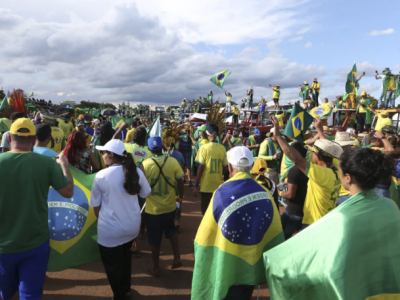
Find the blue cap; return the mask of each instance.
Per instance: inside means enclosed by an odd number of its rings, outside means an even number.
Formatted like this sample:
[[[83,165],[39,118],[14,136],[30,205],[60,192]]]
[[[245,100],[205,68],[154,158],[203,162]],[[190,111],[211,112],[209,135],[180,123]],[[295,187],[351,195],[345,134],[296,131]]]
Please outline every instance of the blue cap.
[[[194,126],[198,127],[199,125],[199,123],[195,123]]]
[[[254,135],[255,134],[258,136],[262,135],[261,134],[260,130],[259,129],[255,129],[254,131]]]
[[[148,139],[148,147],[150,150],[157,151],[161,150],[163,147],[163,145],[161,137],[157,136],[153,136]]]

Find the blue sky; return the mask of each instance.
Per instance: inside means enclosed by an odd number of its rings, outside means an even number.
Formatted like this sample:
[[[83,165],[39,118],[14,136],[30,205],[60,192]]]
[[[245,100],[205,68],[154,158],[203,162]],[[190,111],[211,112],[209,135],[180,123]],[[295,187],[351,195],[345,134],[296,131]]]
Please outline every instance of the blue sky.
[[[36,96],[58,102],[65,100],[86,100],[116,102],[128,101],[160,104],[177,104],[185,97],[191,99],[203,96],[211,89],[217,97],[224,98],[223,92],[208,80],[215,73],[229,68],[233,73],[226,81],[225,88],[232,93],[236,102],[244,97],[246,89],[254,84],[256,101],[261,95],[269,99],[272,95],[267,83],[282,85],[282,99],[297,99],[299,83],[317,76],[322,84],[321,97],[327,97],[331,100],[344,91],[345,79],[355,59],[359,70],[367,73],[360,83],[362,88],[374,96],[379,96],[381,83],[374,78],[374,71],[390,66],[395,74],[400,71],[400,41],[397,20],[400,3],[396,1],[383,5],[376,1],[365,1],[249,0],[193,1],[175,0],[171,1],[153,0],[143,1],[79,0],[61,1],[39,0],[34,3],[24,0],[8,1],[0,0],[0,38],[4,46],[0,48],[0,83],[6,90],[19,87],[27,91],[34,91]]]

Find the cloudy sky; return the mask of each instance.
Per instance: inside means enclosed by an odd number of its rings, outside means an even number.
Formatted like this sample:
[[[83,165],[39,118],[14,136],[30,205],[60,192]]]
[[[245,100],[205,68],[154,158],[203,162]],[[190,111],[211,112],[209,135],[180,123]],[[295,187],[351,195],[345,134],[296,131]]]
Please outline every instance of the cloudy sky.
[[[56,1],[52,0],[0,0],[0,84],[6,91],[18,87],[55,103],[65,100],[85,100],[119,103],[127,100],[135,103],[178,104],[184,97],[191,99],[206,95],[212,89],[215,96],[224,99],[223,91],[209,81],[214,73],[228,69],[233,73],[226,81],[224,88],[232,93],[235,101],[244,97],[247,89],[254,85],[256,101],[262,95],[267,99],[271,99],[272,94],[267,84],[279,84],[282,88],[281,96],[282,100],[297,99],[299,85],[305,80],[310,81],[316,76],[322,84],[321,96],[333,100],[335,96],[343,93],[346,76],[355,60],[360,72],[365,71],[366,75],[360,82],[362,89],[375,96],[379,96],[382,82],[374,78],[375,70],[381,71],[385,67],[391,67],[394,73],[400,72],[400,28],[397,21],[400,2],[394,1],[381,5],[380,1],[296,0],[203,0],[199,1],[173,0],[139,0],[135,1],[83,0]]]

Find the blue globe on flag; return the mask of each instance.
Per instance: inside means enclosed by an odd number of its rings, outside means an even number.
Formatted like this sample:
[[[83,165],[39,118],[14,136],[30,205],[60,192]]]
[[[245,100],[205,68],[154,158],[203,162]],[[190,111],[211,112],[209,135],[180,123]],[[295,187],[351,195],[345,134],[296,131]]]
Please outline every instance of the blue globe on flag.
[[[81,188],[74,184],[74,196],[71,198],[65,198],[52,188],[49,191],[48,199],[52,199],[48,203],[48,222],[50,233],[50,239],[57,241],[64,241],[69,240],[79,235],[84,226],[88,216],[89,204],[87,196]]]
[[[294,121],[294,125],[297,130],[301,130],[302,126],[302,122],[300,118],[296,117],[296,119]]]

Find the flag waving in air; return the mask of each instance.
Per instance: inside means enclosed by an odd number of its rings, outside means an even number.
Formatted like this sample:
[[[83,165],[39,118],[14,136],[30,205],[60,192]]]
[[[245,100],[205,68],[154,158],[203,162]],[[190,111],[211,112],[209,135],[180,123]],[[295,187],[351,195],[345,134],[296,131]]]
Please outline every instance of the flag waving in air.
[[[359,83],[357,79],[357,67],[355,62],[351,71],[348,75],[345,89],[347,94],[355,93],[357,91],[355,90],[359,88]]]
[[[215,84],[222,89],[225,81],[226,79],[231,73],[229,70],[227,70],[214,74],[214,76],[209,80],[211,81]]]
[[[303,143],[305,131],[306,132],[313,121],[313,117],[306,111],[300,107],[296,102],[295,105],[293,109],[290,117],[285,128],[284,135],[288,136],[297,140]]]

